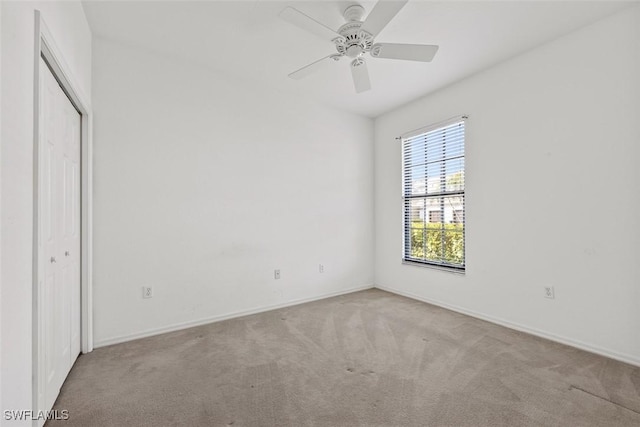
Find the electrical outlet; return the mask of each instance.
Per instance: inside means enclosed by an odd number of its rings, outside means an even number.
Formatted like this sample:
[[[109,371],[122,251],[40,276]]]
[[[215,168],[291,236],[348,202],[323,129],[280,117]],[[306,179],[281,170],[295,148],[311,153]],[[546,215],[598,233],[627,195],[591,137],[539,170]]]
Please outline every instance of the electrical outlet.
[[[319,273],[323,273],[324,271],[324,266],[323,264],[319,264]]]
[[[280,279],[280,271],[281,270],[278,269],[274,270],[274,279]]]
[[[555,298],[554,291],[554,287],[552,286],[545,286],[544,289],[544,297],[546,298],[553,299]]]
[[[143,286],[142,288],[143,294],[143,298],[152,298],[153,296],[153,291],[152,287]]]

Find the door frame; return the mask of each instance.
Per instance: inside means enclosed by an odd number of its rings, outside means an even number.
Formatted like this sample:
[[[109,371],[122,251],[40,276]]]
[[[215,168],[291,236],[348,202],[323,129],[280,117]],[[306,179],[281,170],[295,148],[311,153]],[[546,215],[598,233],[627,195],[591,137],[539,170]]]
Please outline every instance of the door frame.
[[[51,408],[44,408],[44,348],[43,335],[44,307],[42,303],[44,292],[43,285],[44,257],[40,228],[42,197],[39,180],[43,172],[40,160],[41,147],[43,143],[41,134],[43,121],[40,101],[41,93],[40,79],[41,75],[40,58],[44,59],[66,94],[81,116],[81,157],[80,161],[81,211],[80,241],[81,249],[80,276],[81,350],[83,354],[93,351],[92,296],[92,121],[93,116],[89,99],[70,70],[39,10],[35,10],[34,87],[34,111],[33,198],[34,205],[33,216],[33,302],[32,310],[33,316],[32,358],[33,366],[33,411],[45,411]],[[34,420],[34,426],[42,425],[45,420]]]

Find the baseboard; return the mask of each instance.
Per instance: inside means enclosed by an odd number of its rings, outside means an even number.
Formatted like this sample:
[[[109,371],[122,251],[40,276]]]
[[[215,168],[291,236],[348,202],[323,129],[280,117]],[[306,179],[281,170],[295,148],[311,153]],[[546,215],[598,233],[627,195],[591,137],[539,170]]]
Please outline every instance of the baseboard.
[[[161,334],[189,328],[202,325],[240,317],[264,312],[306,303],[373,288],[373,285],[369,284],[335,292],[327,293],[311,297],[292,300],[282,303],[259,307],[200,319],[192,321],[183,322],[158,328],[148,329],[137,333],[113,337],[100,340],[94,342],[94,348],[97,348]]]
[[[456,312],[512,329],[552,341],[619,361],[636,366],[640,366],[640,358],[628,354],[620,353],[604,348],[544,331],[533,328],[520,324],[467,309],[440,301],[416,295],[415,294],[380,285],[375,285],[376,288],[395,294],[437,306]]]

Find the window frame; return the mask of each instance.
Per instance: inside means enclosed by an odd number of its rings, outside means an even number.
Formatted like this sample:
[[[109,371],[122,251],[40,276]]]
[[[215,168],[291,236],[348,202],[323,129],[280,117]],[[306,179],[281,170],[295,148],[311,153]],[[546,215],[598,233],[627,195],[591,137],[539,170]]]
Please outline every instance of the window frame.
[[[454,195],[442,188],[438,193],[427,193],[427,182],[425,182],[425,193],[423,197],[425,201],[430,198],[437,198],[454,197],[458,196],[462,198],[462,221],[458,222],[452,219],[451,223],[462,224],[462,264],[455,264],[451,263],[417,259],[411,257],[407,257],[407,237],[410,236],[411,230],[407,230],[407,219],[409,218],[407,210],[407,200],[412,200],[419,199],[421,196],[415,197],[407,198],[407,184],[405,150],[405,141],[409,139],[445,128],[462,122],[464,126],[463,140],[463,153],[461,157],[463,163],[462,172],[466,175],[466,155],[467,133],[467,115],[461,115],[408,132],[397,138],[400,142],[401,158],[401,169],[402,191],[401,195],[402,203],[402,263],[404,264],[429,268],[436,269],[459,274],[465,274],[467,265],[466,252],[466,181],[461,191],[456,191]],[[442,211],[443,226],[444,228],[446,214]],[[446,162],[447,158],[443,157],[441,161]],[[428,214],[425,209],[425,221]],[[454,215],[459,210],[454,210]]]

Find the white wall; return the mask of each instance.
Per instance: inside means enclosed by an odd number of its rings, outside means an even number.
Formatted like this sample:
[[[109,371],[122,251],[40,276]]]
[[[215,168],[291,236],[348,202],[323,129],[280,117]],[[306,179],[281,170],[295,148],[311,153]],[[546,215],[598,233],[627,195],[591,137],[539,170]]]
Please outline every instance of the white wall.
[[[375,226],[376,232],[375,285],[565,341],[640,364],[640,274],[638,268],[640,200],[638,194],[640,143],[640,10],[637,6],[529,52],[378,118],[375,125]],[[467,273],[463,276],[426,268],[402,265],[401,157],[396,135],[460,114],[468,114],[466,155],[467,189]],[[556,300],[543,299],[543,285],[555,286]]]
[[[95,195],[94,214],[94,318],[96,346],[229,315],[373,285],[373,121],[322,107],[261,88],[253,87],[176,59],[95,38],[93,51]],[[154,298],[143,300],[141,286],[153,286]],[[281,269],[281,280],[273,280],[275,268]],[[320,275],[318,264],[323,263],[326,271]]]
[[[57,2],[3,2],[1,20],[1,104],[2,116],[0,157],[1,161],[0,189],[2,210],[0,220],[2,238],[0,246],[2,268],[0,290],[2,297],[0,304],[2,345],[1,352],[1,377],[2,409],[26,410],[32,408],[32,345],[32,304],[33,140],[34,9],[39,9],[72,73],[86,95],[90,98],[91,90],[91,34],[80,2],[71,1]]]

